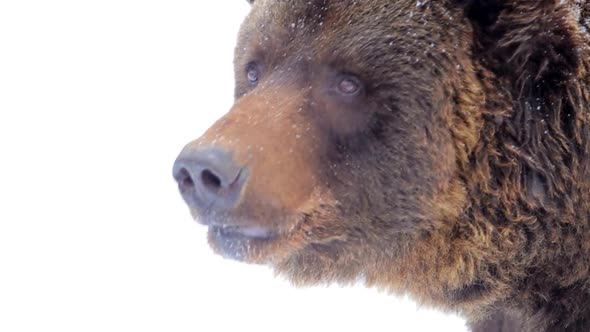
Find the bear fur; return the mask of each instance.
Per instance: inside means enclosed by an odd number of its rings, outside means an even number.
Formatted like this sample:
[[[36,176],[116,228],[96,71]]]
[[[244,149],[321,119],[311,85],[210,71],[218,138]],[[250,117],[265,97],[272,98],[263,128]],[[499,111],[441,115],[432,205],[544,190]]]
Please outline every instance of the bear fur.
[[[236,102],[231,111],[183,151],[183,158],[206,146],[227,150],[249,176],[238,201],[232,208],[191,205],[192,214],[209,227],[210,246],[226,257],[270,266],[299,285],[361,282],[399,294],[409,294],[420,303],[464,315],[473,331],[590,331],[590,1],[584,0],[342,0],[254,0],[251,13],[242,26],[236,50]],[[349,88],[352,83],[354,94],[343,93],[341,87]]]

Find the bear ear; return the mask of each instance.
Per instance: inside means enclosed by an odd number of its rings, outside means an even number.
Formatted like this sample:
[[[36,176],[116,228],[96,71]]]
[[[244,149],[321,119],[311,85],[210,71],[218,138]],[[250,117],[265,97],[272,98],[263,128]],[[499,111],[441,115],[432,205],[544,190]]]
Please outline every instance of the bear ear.
[[[253,4],[255,0],[248,0],[246,1],[250,4]]]
[[[512,80],[519,85],[535,84],[542,82],[549,84],[554,84],[564,80],[577,69],[580,61],[577,51],[580,45],[576,19],[572,19],[573,12],[572,7],[574,0],[565,1],[549,0],[457,0],[464,8],[465,15],[472,23],[479,52],[484,61],[495,71],[510,75],[517,75]]]

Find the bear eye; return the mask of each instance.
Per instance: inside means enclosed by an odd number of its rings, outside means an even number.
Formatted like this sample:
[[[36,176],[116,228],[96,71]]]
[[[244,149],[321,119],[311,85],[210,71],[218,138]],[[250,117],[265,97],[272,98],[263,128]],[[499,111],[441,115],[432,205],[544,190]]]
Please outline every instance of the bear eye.
[[[361,88],[361,84],[359,80],[355,77],[348,75],[341,77],[338,82],[337,87],[338,92],[344,95],[354,95],[358,93],[359,92]]]
[[[246,75],[249,83],[253,85],[257,84],[259,80],[259,71],[256,65],[257,64],[249,64],[246,69]]]

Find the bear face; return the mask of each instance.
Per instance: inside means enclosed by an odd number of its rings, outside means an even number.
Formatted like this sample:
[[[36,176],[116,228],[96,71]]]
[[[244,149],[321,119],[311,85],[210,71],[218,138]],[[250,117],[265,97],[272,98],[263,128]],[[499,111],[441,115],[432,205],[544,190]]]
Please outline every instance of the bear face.
[[[420,302],[464,313],[474,323],[488,317],[507,323],[512,316],[529,317],[529,330],[549,329],[549,322],[566,322],[571,326],[581,326],[578,318],[567,316],[577,311],[575,304],[590,300],[576,291],[587,278],[590,262],[581,262],[574,257],[590,253],[589,213],[590,190],[586,189],[590,170],[588,158],[589,54],[587,28],[588,3],[584,1],[400,1],[256,0],[241,30],[235,52],[236,99],[233,108],[201,137],[187,145],[175,163],[174,175],[195,219],[209,227],[209,244],[221,255],[246,262],[270,265],[299,285],[326,282],[350,283],[358,280],[393,291],[410,293]],[[544,299],[555,296],[557,288],[563,296],[548,309]]]
[[[335,243],[344,246],[377,240],[394,244],[388,255],[398,255],[401,249],[395,248],[404,238],[434,227],[433,221],[456,216],[462,204],[464,191],[457,178],[456,143],[449,128],[452,112],[461,94],[460,85],[471,84],[467,98],[472,109],[483,101],[474,77],[466,77],[473,71],[469,53],[470,30],[441,25],[437,30],[422,28],[432,15],[461,17],[458,9],[435,8],[432,12],[414,14],[406,9],[410,3],[375,3],[369,14],[347,3],[334,3],[327,7],[321,1],[311,4],[304,2],[256,2],[242,29],[236,50],[236,104],[232,110],[191,146],[209,147],[213,144],[231,152],[234,162],[249,170],[249,178],[237,206],[227,211],[206,211],[197,207],[196,213],[207,223],[207,214],[215,213],[216,222],[238,227],[248,225],[264,230],[273,239],[227,238],[212,227],[211,242],[221,253],[234,258],[257,262],[279,262],[306,250],[323,252],[322,244]],[[459,203],[441,204],[444,199],[457,199]],[[433,47],[445,39],[448,47]],[[477,128],[473,127],[467,135],[475,136]],[[276,252],[284,251],[286,255],[278,258]],[[389,25],[392,29],[383,29],[380,25]]]
[[[456,141],[448,128],[454,120],[451,116],[457,106],[473,111],[484,101],[476,79],[470,54],[470,31],[465,24],[452,24],[452,19],[461,20],[460,8],[434,8],[425,12],[406,10],[409,3],[375,2],[368,12],[345,2],[324,5],[323,0],[313,3],[292,1],[276,3],[260,1],[255,3],[242,28],[236,50],[236,103],[231,111],[190,147],[196,149],[215,146],[231,153],[233,162],[246,169],[249,175],[237,206],[223,211],[193,207],[200,220],[212,224],[209,241],[217,251],[226,256],[250,262],[280,264],[309,255],[347,261],[345,266],[370,254],[374,247],[388,247],[387,256],[399,256],[418,233],[435,228],[440,220],[456,217],[463,205],[465,191],[457,176]],[[225,234],[222,227],[240,233],[240,228],[255,228],[267,235],[253,239],[242,234]],[[465,127],[466,145],[469,136],[476,137],[478,119],[475,115]],[[423,27],[434,16],[449,22],[434,29]]]

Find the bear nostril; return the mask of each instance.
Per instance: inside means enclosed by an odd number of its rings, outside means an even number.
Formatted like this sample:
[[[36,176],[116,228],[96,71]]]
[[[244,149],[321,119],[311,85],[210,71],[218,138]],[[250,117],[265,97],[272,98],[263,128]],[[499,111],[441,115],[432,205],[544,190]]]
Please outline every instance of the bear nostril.
[[[177,179],[180,191],[184,193],[190,192],[194,190],[195,186],[194,182],[188,170],[184,168],[183,168],[178,171]]]
[[[211,191],[217,193],[222,187],[222,183],[220,178],[211,171],[208,169],[206,169],[202,171],[201,176],[201,180],[204,186]]]

